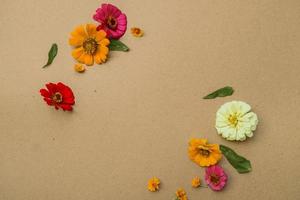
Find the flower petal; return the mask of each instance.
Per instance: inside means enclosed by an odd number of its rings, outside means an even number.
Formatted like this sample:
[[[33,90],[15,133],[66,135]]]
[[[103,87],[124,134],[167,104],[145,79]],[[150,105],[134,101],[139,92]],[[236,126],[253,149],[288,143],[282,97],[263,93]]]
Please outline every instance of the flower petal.
[[[86,28],[85,26],[86,30],[86,32],[89,37],[96,35],[97,32],[96,27],[97,29],[96,25],[92,24],[86,24]]]
[[[44,89],[41,89],[40,92],[41,95],[46,98],[50,98],[50,94],[48,90]]]
[[[98,50],[95,56],[94,57],[95,62],[98,64],[100,64],[106,61],[107,57],[104,53],[103,54],[101,50]]]
[[[53,101],[51,99],[47,98],[43,98],[46,103],[51,106],[52,104],[53,106]]]
[[[72,36],[76,38],[86,38],[87,36],[85,29],[85,26],[83,25],[79,25],[81,26],[76,27],[74,31],[72,32],[71,33]]]
[[[81,47],[74,49],[72,52],[72,57],[75,59],[77,59],[84,54],[84,50],[83,47]]]
[[[106,55],[107,55],[109,51],[108,47],[104,46],[101,46],[100,48],[101,54]]]
[[[106,35],[107,35],[105,31],[104,30],[100,30],[96,33],[95,38],[98,43],[99,43],[103,40],[106,39]]]
[[[102,40],[98,43],[103,46],[108,46],[110,43],[110,41],[106,38]]]
[[[84,59],[84,63],[89,66],[93,65],[94,64],[94,60],[92,55],[86,54]]]
[[[49,84],[46,84],[46,86],[50,94],[51,95],[52,95],[56,92],[57,92],[56,84],[51,83],[47,83]]]
[[[84,39],[81,37],[75,37],[77,38],[73,37],[69,39],[69,44],[72,46],[77,47],[82,46]]]
[[[65,104],[60,104],[59,107],[61,107],[64,111],[68,110],[66,111],[72,111],[73,109],[71,105]]]

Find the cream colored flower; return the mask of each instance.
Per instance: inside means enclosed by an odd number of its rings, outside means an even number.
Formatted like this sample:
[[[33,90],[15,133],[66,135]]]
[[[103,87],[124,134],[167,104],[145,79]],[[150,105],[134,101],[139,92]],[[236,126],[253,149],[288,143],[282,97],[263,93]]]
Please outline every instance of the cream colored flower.
[[[256,113],[250,112],[251,108],[247,103],[240,101],[231,101],[233,102],[228,102],[221,106],[217,112],[216,117],[216,122],[215,126],[218,133],[228,140],[233,140],[242,141],[246,139],[246,137],[252,137],[258,123],[258,119]]]

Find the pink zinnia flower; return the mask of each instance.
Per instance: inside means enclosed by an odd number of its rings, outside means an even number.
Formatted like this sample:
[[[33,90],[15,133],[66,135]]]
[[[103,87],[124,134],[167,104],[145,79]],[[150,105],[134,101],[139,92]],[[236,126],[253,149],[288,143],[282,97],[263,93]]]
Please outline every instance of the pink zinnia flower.
[[[118,8],[113,5],[109,4],[102,4],[101,7],[96,10],[96,14],[94,14],[93,19],[100,23],[100,24],[97,28],[97,30],[104,30],[107,34],[108,37],[114,39],[118,39],[124,35],[126,31],[127,27],[127,18],[125,14],[121,12]]]
[[[222,167],[221,167],[217,165],[214,165],[207,168],[206,169],[205,180],[209,187],[213,190],[214,190],[218,191],[223,189],[226,184],[227,180],[227,176]]]

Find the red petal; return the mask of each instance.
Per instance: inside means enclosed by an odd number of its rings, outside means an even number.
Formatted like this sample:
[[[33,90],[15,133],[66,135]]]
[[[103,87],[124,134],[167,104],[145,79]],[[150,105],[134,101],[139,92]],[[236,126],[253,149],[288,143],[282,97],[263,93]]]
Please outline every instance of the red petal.
[[[49,91],[48,91],[45,89],[40,89],[40,93],[43,97],[50,98],[50,95]]]
[[[60,81],[57,85],[59,91],[63,96],[63,98],[73,98],[74,100],[74,95],[71,89],[72,88],[70,88],[62,83]]]
[[[52,100],[48,98],[44,98],[44,100],[47,104],[51,106],[52,104],[53,106],[53,101]]]
[[[67,104],[74,105],[75,103],[74,98],[66,98],[62,100],[64,101],[63,102]]]
[[[53,93],[57,92],[57,88],[56,84],[52,83],[47,83],[49,84],[46,84],[47,89],[48,89],[50,94],[55,94]]]
[[[65,112],[65,110],[70,111],[72,111],[72,106],[67,104],[60,104],[60,106]]]

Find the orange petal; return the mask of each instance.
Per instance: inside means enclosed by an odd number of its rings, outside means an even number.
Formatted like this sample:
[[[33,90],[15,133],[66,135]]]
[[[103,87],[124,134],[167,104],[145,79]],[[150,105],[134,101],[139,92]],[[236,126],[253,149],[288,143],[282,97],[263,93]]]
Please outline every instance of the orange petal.
[[[106,61],[107,57],[106,55],[102,54],[101,50],[98,50],[95,56],[94,57],[96,63],[99,64],[100,64]]]
[[[86,38],[87,36],[85,29],[85,26],[83,25],[79,25],[81,26],[76,27],[74,31],[72,32],[71,33],[72,36],[76,38],[79,37]]]
[[[108,46],[110,43],[110,41],[106,38],[104,39],[99,42],[98,43],[103,46]]]
[[[89,66],[93,65],[94,61],[93,56],[88,54],[86,54],[84,59],[84,63]]]
[[[102,54],[107,55],[109,51],[108,47],[104,46],[100,46],[101,55]]]
[[[87,54],[84,52],[81,56],[76,59],[79,63],[85,64],[85,58]]]
[[[74,59],[78,59],[83,53],[84,55],[84,51],[83,47],[78,47],[80,48],[77,48],[72,51],[72,55]]]
[[[69,44],[72,46],[77,47],[82,46],[84,40],[83,37],[73,37],[69,39]]]
[[[96,29],[96,25],[90,24],[86,24],[85,29],[86,27],[86,32],[88,36],[92,36],[96,35],[97,31]]]
[[[96,41],[99,42],[105,38],[106,38],[106,32],[102,30],[99,31],[98,30],[95,36]]]

